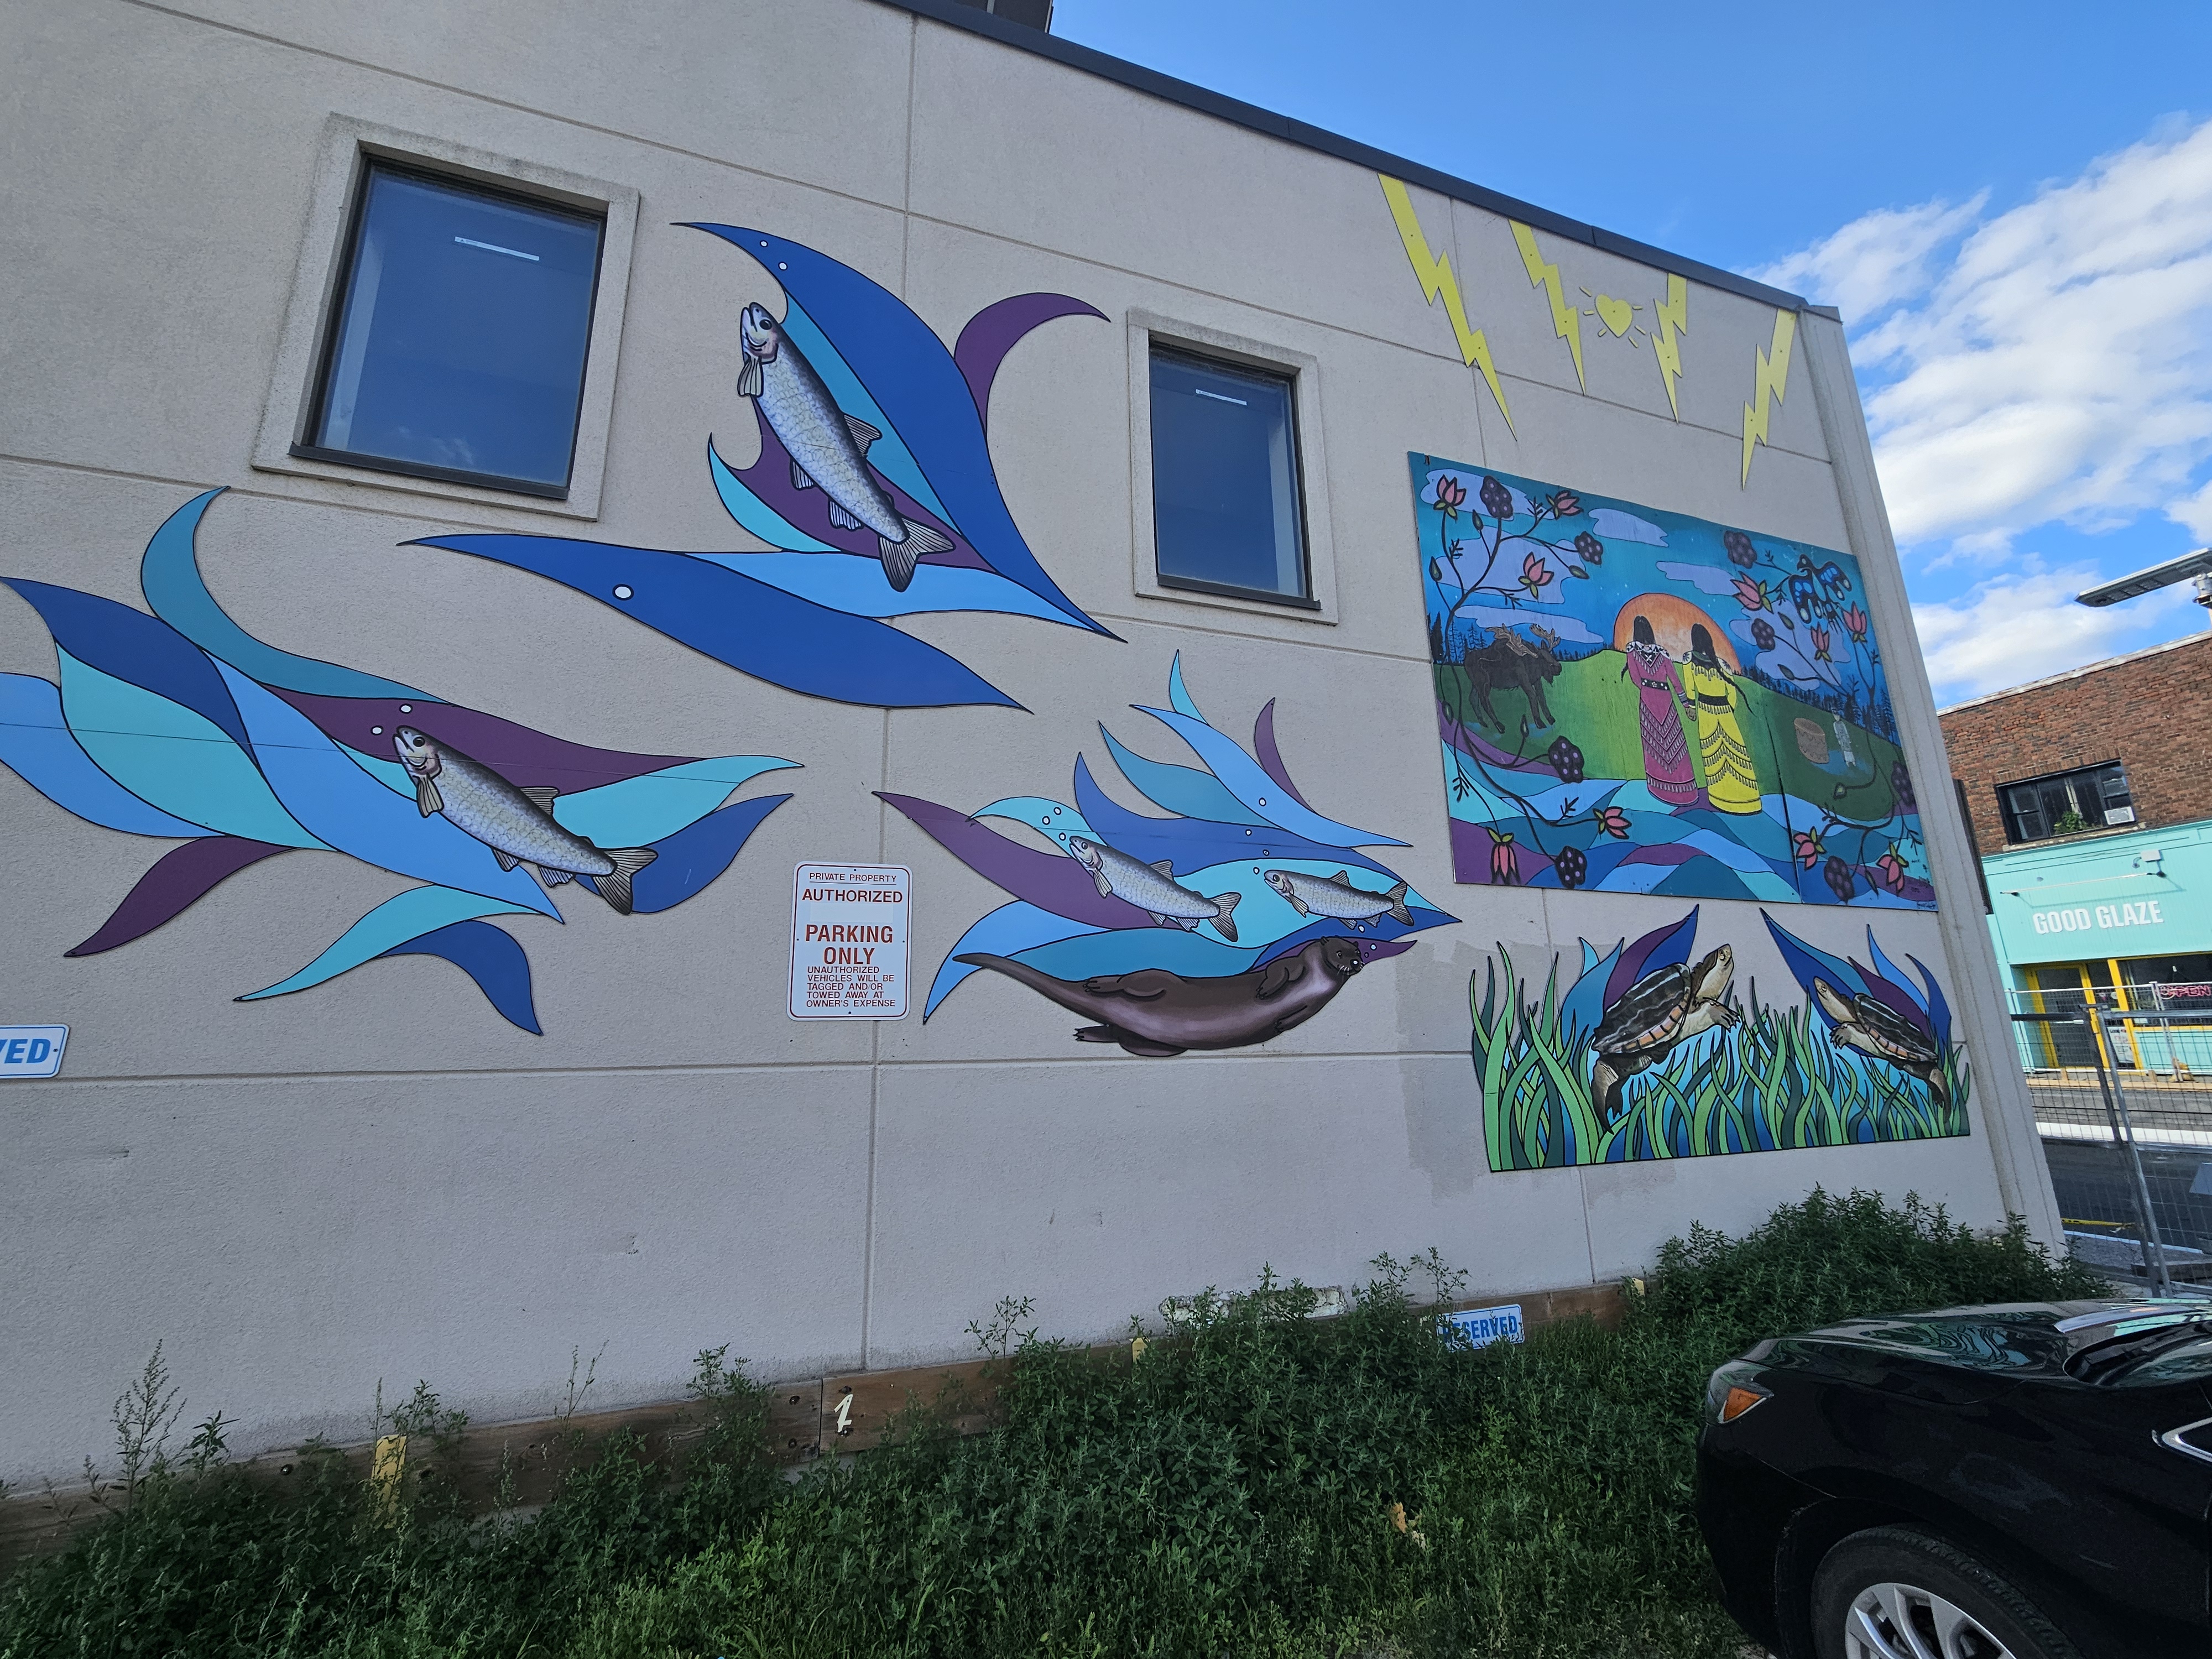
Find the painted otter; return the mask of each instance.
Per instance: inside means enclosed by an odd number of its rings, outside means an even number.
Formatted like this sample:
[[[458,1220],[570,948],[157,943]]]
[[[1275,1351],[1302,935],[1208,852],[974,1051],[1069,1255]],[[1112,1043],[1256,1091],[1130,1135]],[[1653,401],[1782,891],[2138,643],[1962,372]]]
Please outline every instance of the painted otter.
[[[1263,1042],[1307,1021],[1323,1007],[1363,965],[1359,942],[1334,936],[1306,943],[1301,949],[1242,975],[1192,980],[1160,968],[1073,981],[1057,979],[1007,957],[987,953],[963,955],[957,961],[1002,973],[1073,1012],[1103,1022],[1076,1031],[1079,1042],[1119,1043],[1127,1053],[1146,1057],[1170,1057],[1191,1049],[1224,1049]]]

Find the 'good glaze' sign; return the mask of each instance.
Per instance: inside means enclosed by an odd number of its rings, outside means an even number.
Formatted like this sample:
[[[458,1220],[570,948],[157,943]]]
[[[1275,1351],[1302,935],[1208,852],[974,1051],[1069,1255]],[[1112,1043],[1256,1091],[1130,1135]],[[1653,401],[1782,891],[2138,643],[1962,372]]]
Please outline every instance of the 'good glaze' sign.
[[[2034,911],[2030,918],[2034,932],[2041,935],[2163,925],[2160,901],[2147,901],[2140,903],[2107,904]]]
[[[789,1012],[793,1018],[900,1018],[906,1012],[908,871],[906,867],[802,863],[795,872]]]

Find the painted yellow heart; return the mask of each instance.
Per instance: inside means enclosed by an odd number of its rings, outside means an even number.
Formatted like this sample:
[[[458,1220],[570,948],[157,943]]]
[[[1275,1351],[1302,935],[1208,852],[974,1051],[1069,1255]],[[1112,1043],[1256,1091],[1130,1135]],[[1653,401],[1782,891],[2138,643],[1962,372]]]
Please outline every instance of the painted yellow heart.
[[[1630,327],[1634,308],[1630,302],[1601,294],[1595,296],[1595,308],[1604,326],[1615,336],[1625,336]]]

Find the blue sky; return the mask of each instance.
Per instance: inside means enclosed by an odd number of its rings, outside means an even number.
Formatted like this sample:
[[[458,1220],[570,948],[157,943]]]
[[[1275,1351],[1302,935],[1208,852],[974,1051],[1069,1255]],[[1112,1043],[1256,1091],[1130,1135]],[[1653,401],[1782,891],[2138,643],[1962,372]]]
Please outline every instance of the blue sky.
[[[1939,701],[1971,695],[2205,628],[2185,587],[2098,612],[2069,603],[2081,586],[2212,542],[2212,8],[2197,0],[2145,0],[2111,11],[2033,0],[2001,7],[1877,3],[1797,10],[1741,4],[1506,7],[1431,1],[1058,0],[1054,33],[1632,236],[1842,306]]]

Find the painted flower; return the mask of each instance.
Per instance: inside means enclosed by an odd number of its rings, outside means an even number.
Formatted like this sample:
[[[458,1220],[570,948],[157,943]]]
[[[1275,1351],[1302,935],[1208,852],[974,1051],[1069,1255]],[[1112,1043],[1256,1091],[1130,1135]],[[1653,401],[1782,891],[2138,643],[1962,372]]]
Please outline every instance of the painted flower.
[[[1491,884],[1518,885],[1520,879],[1516,856],[1513,849],[1514,838],[1511,834],[1489,830],[1492,843],[1490,860]]]
[[[1857,879],[1851,868],[1840,857],[1830,855],[1824,869],[1824,879],[1840,902],[1849,902],[1855,891]]]
[[[1814,628],[1809,630],[1809,636],[1814,647],[1816,661],[1831,661],[1831,634],[1829,630],[1822,628]]]
[[[1571,846],[1561,849],[1554,857],[1553,863],[1561,887],[1571,890],[1581,886],[1587,875],[1587,859],[1583,852]]]
[[[1618,839],[1625,839],[1628,836],[1630,826],[1626,812],[1619,807],[1609,805],[1592,811],[1593,821],[1603,834]]]
[[[1513,501],[1510,490],[1494,477],[1486,477],[1480,489],[1480,497],[1483,508],[1490,516],[1502,521],[1513,515]]]
[[[1898,810],[1908,815],[1917,814],[1917,797],[1910,771],[1900,759],[1893,763],[1891,783]]]
[[[1468,495],[1467,487],[1449,474],[1437,478],[1435,489],[1436,503],[1447,520],[1455,518],[1457,509],[1465,504]]]
[[[1582,750],[1566,737],[1561,736],[1554,740],[1547,751],[1546,760],[1564,782],[1573,783],[1583,781],[1584,775],[1584,757]]]
[[[1524,562],[1519,580],[1532,599],[1540,598],[1543,588],[1554,581],[1553,574],[1540,555],[1530,553],[1524,556]]]
[[[1592,532],[1583,531],[1577,535],[1573,544],[1576,552],[1589,565],[1601,565],[1605,551],[1602,541]]]
[[[1749,577],[1738,577],[1734,580],[1734,592],[1740,603],[1747,611],[1756,612],[1769,609],[1771,605],[1772,596],[1765,581]]]
[[[1841,621],[1855,642],[1864,643],[1869,629],[1869,619],[1862,609],[1856,604],[1843,614]]]
[[[1771,624],[1763,617],[1754,617],[1752,625],[1753,637],[1759,650],[1763,653],[1773,649],[1777,641],[1777,636]]]
[[[1792,855],[1802,868],[1810,871],[1826,854],[1825,844],[1817,831],[1795,831],[1791,837]]]
[[[1748,536],[1739,531],[1731,530],[1724,532],[1723,538],[1723,548],[1730,562],[1747,569],[1756,562],[1757,553]]]
[[[1875,864],[1874,870],[1880,884],[1893,894],[1901,892],[1906,876],[1906,867],[1895,846],[1892,845]]]
[[[1551,509],[1555,517],[1562,519],[1580,515],[1583,511],[1579,497],[1575,492],[1562,490],[1552,495],[1549,501]]]

